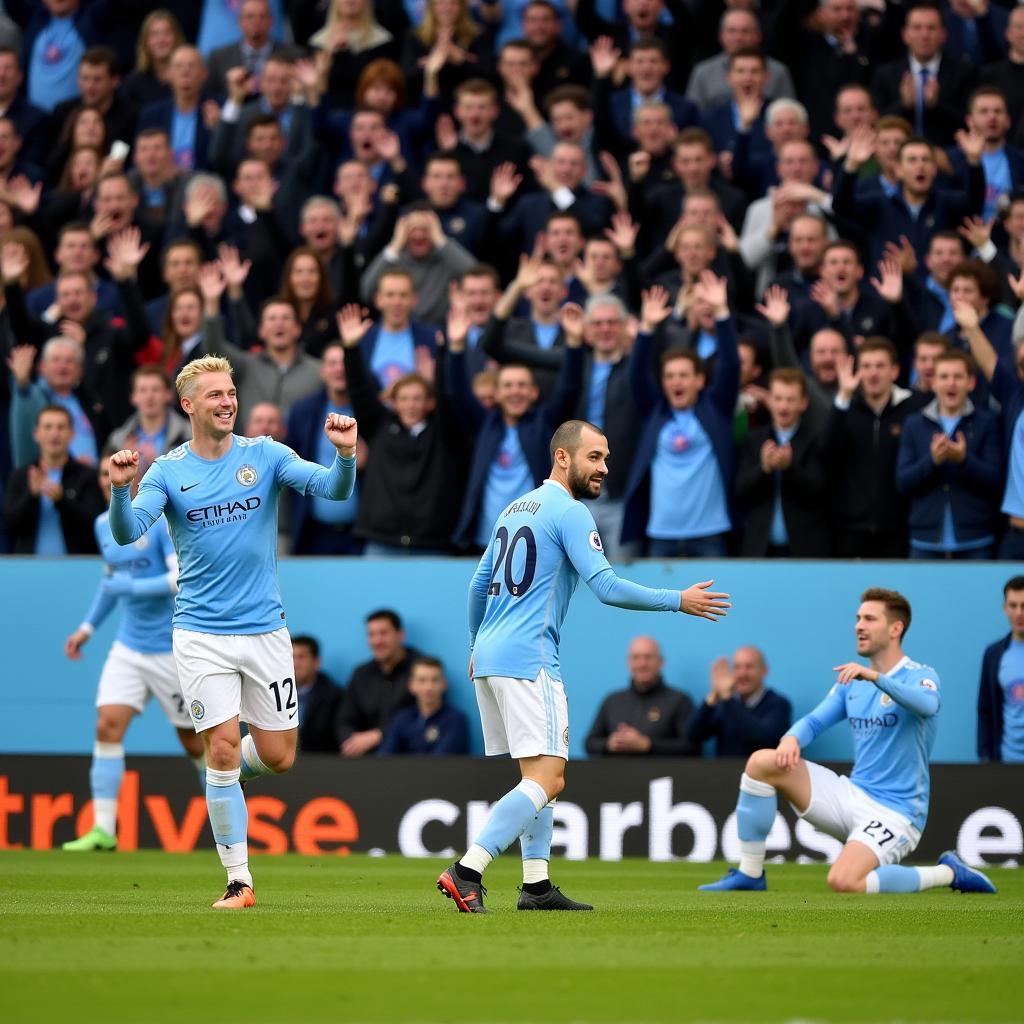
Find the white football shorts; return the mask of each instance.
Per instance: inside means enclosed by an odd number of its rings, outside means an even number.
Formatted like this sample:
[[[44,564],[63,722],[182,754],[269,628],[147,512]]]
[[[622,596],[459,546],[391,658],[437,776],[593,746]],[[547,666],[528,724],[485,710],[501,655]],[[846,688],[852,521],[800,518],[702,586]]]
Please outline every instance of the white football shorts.
[[[238,716],[240,720],[259,728],[274,731],[286,731],[297,727],[297,705],[291,639],[286,627],[272,632],[248,635],[220,635],[177,629],[173,630],[173,648],[183,695],[195,732],[201,732]]]
[[[805,813],[798,814],[819,830],[845,842],[856,841],[870,848],[878,859],[879,865],[898,864],[915,849],[922,835],[904,816],[874,800],[845,776],[841,776],[821,765],[806,760],[811,783],[811,801]]]
[[[568,761],[569,735],[567,701],[562,682],[551,677],[543,668],[535,680],[493,676],[475,678],[475,688],[484,737],[485,753],[489,756],[509,753],[513,759],[542,755],[556,756]]]
[[[96,706],[117,705],[129,706],[142,713],[151,697],[155,696],[169,721],[176,728],[189,728],[192,724],[180,686],[174,656],[170,653],[146,653],[135,651],[116,640],[112,645],[103,666],[97,690]]]

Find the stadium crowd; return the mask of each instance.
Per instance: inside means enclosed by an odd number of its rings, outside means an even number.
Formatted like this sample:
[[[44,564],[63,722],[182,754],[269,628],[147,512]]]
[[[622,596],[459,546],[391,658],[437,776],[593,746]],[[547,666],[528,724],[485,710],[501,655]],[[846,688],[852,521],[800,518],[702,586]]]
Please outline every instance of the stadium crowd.
[[[95,551],[92,523],[103,504],[93,469],[106,447],[137,447],[146,463],[188,438],[172,387],[175,371],[196,354],[225,354],[235,367],[241,430],[275,436],[316,462],[334,457],[320,431],[326,412],[354,412],[361,426],[358,497],[345,503],[300,498],[282,511],[282,547],[297,554],[440,554],[481,548],[500,509],[546,476],[552,428],[573,415],[598,423],[610,438],[610,474],[594,511],[608,555],[975,558],[1024,557],[1024,306],[1024,128],[1024,8],[982,0],[903,4],[873,0],[620,0],[294,0],[198,0],[162,10],[136,0],[6,0],[0,20],[0,324],[10,374],[0,387],[4,550],[45,556]]]

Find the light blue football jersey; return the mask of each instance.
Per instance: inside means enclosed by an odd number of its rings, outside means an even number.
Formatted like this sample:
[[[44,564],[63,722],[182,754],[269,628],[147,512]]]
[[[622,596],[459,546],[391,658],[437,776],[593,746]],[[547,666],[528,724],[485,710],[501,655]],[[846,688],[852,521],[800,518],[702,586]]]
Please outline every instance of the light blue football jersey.
[[[608,562],[591,511],[559,484],[550,480],[508,505],[496,520],[488,545],[471,582],[469,615],[475,677],[498,676],[535,680],[543,667],[551,677],[560,680],[559,652],[560,630],[576,587],[582,578],[603,602],[640,610],[679,611],[680,591],[647,588],[619,578]]]
[[[930,791],[929,761],[937,732],[937,717],[941,702],[938,676],[934,669],[904,657],[890,672],[873,683],[859,679],[847,685],[835,684],[824,699],[813,711],[796,722],[786,734],[795,736],[802,748],[827,729],[845,718],[849,724],[854,743],[854,767],[849,779],[873,799],[905,816],[919,831],[923,831],[928,812]]]
[[[158,458],[146,472],[134,501],[129,502],[128,487],[113,488],[110,525],[114,538],[124,545],[138,538],[164,513],[179,560],[178,588],[173,623],[174,628],[218,634],[259,634],[279,629],[286,624],[277,575],[278,494],[287,485],[304,494],[340,500],[350,496],[355,477],[355,459],[337,457],[330,470],[299,458],[293,450],[269,437],[245,438],[234,434],[230,450],[219,460],[203,459],[186,443]]]
[[[169,653],[172,648],[171,622],[174,605],[173,591],[167,578],[170,568],[168,562],[175,554],[165,518],[158,519],[148,531],[128,546],[117,545],[108,523],[109,512],[104,512],[95,520],[94,531],[99,548],[110,576],[152,581],[151,593],[114,597],[104,594],[102,584],[84,621],[97,628],[120,601],[122,613],[116,640],[132,650],[145,654]]]

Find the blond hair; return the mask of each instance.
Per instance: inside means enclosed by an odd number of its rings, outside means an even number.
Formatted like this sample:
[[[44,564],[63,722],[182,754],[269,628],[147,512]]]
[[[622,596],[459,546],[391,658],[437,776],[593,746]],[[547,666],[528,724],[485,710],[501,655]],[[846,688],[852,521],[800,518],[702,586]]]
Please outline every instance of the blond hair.
[[[207,356],[189,361],[177,375],[175,385],[179,398],[186,397],[193,397],[198,384],[198,380],[202,375],[210,373],[227,373],[230,377],[233,373],[231,365],[227,359],[215,356]]]

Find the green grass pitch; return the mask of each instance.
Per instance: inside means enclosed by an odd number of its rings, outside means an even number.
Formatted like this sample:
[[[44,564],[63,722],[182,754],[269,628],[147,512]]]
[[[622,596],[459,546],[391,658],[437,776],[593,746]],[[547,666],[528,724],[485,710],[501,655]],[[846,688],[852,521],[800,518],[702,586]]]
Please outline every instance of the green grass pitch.
[[[1000,895],[966,897],[943,889],[913,896],[840,897],[827,891],[823,867],[769,866],[769,893],[719,896],[697,893],[694,885],[719,876],[721,864],[555,862],[553,875],[569,894],[597,905],[594,914],[516,913],[517,862],[505,856],[487,873],[489,916],[459,915],[433,885],[442,863],[389,857],[258,858],[253,861],[259,904],[252,912],[214,913],[207,907],[222,891],[221,870],[213,853],[66,854],[19,851],[0,853],[0,1018],[4,1023],[39,1022],[174,1024],[297,1022],[490,1022],[833,1021],[1020,1021],[1024,1015],[1024,871],[992,871]]]

